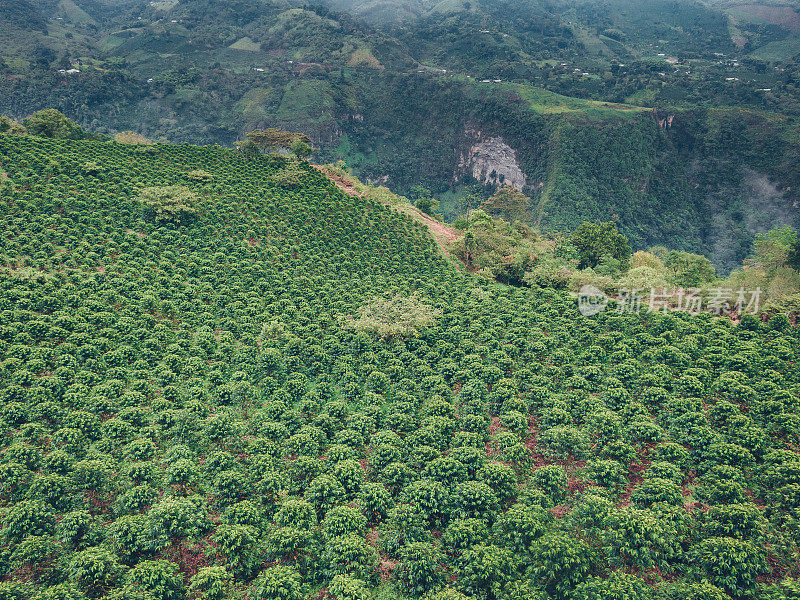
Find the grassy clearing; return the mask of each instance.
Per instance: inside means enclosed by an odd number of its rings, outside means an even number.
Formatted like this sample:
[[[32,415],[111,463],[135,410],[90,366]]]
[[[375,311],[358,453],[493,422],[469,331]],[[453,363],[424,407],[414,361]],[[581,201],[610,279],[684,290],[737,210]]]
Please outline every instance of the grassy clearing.
[[[243,37],[232,44],[228,47],[231,49],[250,52],[261,52],[261,44],[253,41],[250,37]]]
[[[623,104],[574,98],[565,96],[539,88],[522,84],[504,84],[516,91],[523,99],[527,101],[531,109],[541,114],[558,114],[593,110],[616,115],[628,113],[636,113],[651,110],[645,107]]]

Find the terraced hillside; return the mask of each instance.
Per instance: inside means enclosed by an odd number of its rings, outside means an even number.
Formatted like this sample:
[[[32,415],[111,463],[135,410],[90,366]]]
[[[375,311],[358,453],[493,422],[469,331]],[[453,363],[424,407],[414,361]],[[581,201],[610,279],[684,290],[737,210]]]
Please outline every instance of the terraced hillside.
[[[3,135],[0,139],[2,238],[0,343],[0,598],[222,599],[521,598],[795,598],[799,571],[796,529],[800,500],[798,329],[784,318],[728,320],[673,313],[579,315],[572,298],[550,291],[494,286],[462,274],[439,253],[423,227],[375,202],[350,196],[305,163],[210,147],[136,146]]]

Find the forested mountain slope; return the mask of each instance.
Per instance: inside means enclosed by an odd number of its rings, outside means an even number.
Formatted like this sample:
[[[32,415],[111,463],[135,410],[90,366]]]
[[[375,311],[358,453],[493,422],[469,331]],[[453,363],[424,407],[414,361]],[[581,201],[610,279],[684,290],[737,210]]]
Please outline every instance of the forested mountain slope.
[[[344,159],[363,179],[381,182],[411,197],[415,186],[425,186],[441,199],[445,217],[456,218],[458,200],[473,192],[486,198],[507,179],[522,185],[533,200],[534,222],[549,231],[573,230],[581,221],[614,218],[637,250],[658,245],[704,253],[724,272],[742,263],[755,234],[782,223],[798,226],[797,143],[799,79],[793,52],[792,8],[733,22],[729,6],[652,0],[631,6],[618,2],[538,3],[498,1],[394,3],[381,1],[309,5],[288,0],[111,2],[28,0],[28,4],[0,3],[0,112],[20,119],[41,108],[57,108],[89,130],[107,134],[128,130],[176,142],[231,144],[247,131],[272,126],[308,133],[318,150],[314,160],[323,163]],[[756,14],[746,6],[736,6],[737,14]],[[753,56],[769,44],[771,56]],[[372,14],[396,14],[407,14],[360,20]]]
[[[305,163],[209,147],[145,146],[0,135],[0,212],[3,222],[0,315],[0,590],[3,598],[255,598],[266,600],[317,598],[541,599],[594,598],[793,598],[796,589],[800,390],[797,330],[780,314],[767,322],[660,313],[579,315],[573,299],[551,290],[518,289],[478,282],[443,259],[423,228],[378,203],[348,196]]]

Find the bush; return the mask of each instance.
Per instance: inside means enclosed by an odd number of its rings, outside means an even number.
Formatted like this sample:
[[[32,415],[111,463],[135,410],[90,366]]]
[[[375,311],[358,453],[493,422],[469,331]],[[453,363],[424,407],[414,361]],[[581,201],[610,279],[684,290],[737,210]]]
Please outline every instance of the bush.
[[[577,585],[572,595],[573,600],[651,600],[654,596],[654,589],[638,577],[619,571],[615,571],[606,579],[593,576],[589,577],[583,582]]]
[[[349,497],[354,497],[359,491],[364,481],[364,472],[358,462],[352,459],[348,459],[337,462],[332,470],[333,476],[341,483]]]
[[[332,578],[338,574],[344,574],[368,581],[374,581],[376,574],[378,556],[375,550],[368,544],[364,538],[351,534],[331,538],[325,546],[321,556],[322,570],[326,578]]]
[[[423,470],[423,476],[431,478],[451,488],[468,478],[467,468],[459,461],[451,457],[440,457],[428,463]]]
[[[425,478],[416,481],[406,486],[403,493],[405,501],[417,507],[425,519],[432,523],[445,520],[450,510],[451,497],[448,489],[441,483],[432,479]]]
[[[256,580],[252,589],[253,597],[259,600],[301,600],[304,596],[304,590],[301,576],[294,568],[286,566],[275,566],[265,569]]]
[[[705,581],[699,583],[693,582],[680,582],[669,587],[665,591],[665,597],[669,600],[728,600],[730,597],[717,587]]]
[[[376,523],[385,520],[394,505],[392,498],[385,486],[379,483],[366,482],[362,485],[359,497],[360,505],[367,518],[370,523]]]
[[[643,476],[648,479],[657,478],[672,481],[679,485],[682,482],[684,477],[682,471],[672,463],[664,461],[653,461]]]
[[[531,477],[532,482],[538,487],[556,504],[560,504],[566,496],[567,492],[568,478],[562,467],[555,465],[546,465],[534,471]]]
[[[422,513],[415,505],[399,504],[390,513],[388,522],[384,532],[383,545],[389,553],[395,554],[403,547],[411,543],[421,541],[428,541],[430,534],[426,531]]]
[[[625,469],[617,460],[597,459],[588,461],[586,468],[582,475],[585,480],[593,482],[597,485],[613,491],[626,484]]]
[[[317,516],[313,505],[307,501],[302,499],[287,499],[281,506],[275,516],[275,522],[280,527],[292,527],[300,529],[311,529],[315,527],[317,523]]]
[[[245,525],[220,525],[211,538],[217,546],[218,551],[226,560],[226,567],[237,579],[244,580],[249,579],[257,567],[258,551],[258,541],[259,533],[256,528]]]
[[[690,549],[690,573],[698,580],[705,580],[723,590],[734,598],[748,597],[755,588],[758,575],[768,571],[763,549],[750,542],[727,537],[714,537],[703,540]]]
[[[165,546],[168,542],[164,533],[158,529],[149,525],[145,516],[139,514],[122,516],[109,525],[106,531],[106,541],[110,548],[127,564],[135,564],[142,555],[155,548]]]
[[[41,589],[33,598],[36,600],[85,600],[86,596],[71,583],[60,583],[60,584]],[[5,598],[2,591],[0,591],[0,597]],[[28,595],[24,598],[29,598],[32,596]]]
[[[40,500],[24,500],[5,510],[1,521],[3,526],[0,531],[5,539],[16,542],[20,541],[25,537],[31,535],[48,535],[53,533],[55,516],[51,508]]]
[[[96,598],[101,596],[109,590],[116,582],[124,570],[112,553],[101,547],[94,547],[75,553],[67,565],[67,572],[70,580],[77,584],[79,588],[91,598]]]
[[[429,543],[423,542],[414,542],[400,550],[401,561],[397,568],[395,577],[404,591],[415,596],[421,595],[437,587],[443,579],[441,564],[444,558],[435,546]]]
[[[350,534],[354,534],[363,535],[366,531],[368,523],[366,518],[356,509],[348,506],[341,506],[333,508],[327,512],[322,522],[322,531],[324,536],[329,539],[338,536]]]
[[[534,542],[547,532],[552,520],[551,515],[543,509],[516,503],[500,516],[494,525],[493,532],[499,542],[516,554],[525,554],[529,553]]]
[[[493,521],[495,513],[499,508],[499,502],[497,496],[492,488],[485,483],[473,481],[462,482],[456,489],[455,496],[455,513],[461,518],[476,518],[484,520],[490,523]]]
[[[371,595],[364,581],[359,579],[340,574],[335,576],[331,582],[328,591],[336,600],[369,600]]]
[[[422,600],[467,600],[467,596],[452,588],[444,588],[444,589],[432,591],[422,596]]]
[[[516,494],[517,476],[514,470],[509,466],[498,463],[488,463],[477,472],[477,479],[490,487],[494,492],[500,502],[503,503],[507,502]]]
[[[126,589],[140,591],[153,597],[165,600],[178,600],[182,598],[184,590],[183,579],[179,573],[175,564],[164,560],[151,560],[140,562],[125,575],[124,585]]]
[[[509,550],[492,545],[476,545],[464,552],[461,558],[457,563],[457,572],[459,576],[459,585],[464,592],[472,597],[479,596],[490,600],[500,598],[503,590],[515,571],[514,557]]]
[[[556,533],[541,537],[532,547],[532,559],[533,563],[530,569],[530,573],[535,583],[541,587],[554,598],[562,599],[570,597],[575,587],[586,579],[595,568],[598,562],[598,556],[591,546],[582,540],[563,533]]]
[[[705,534],[710,537],[728,537],[747,540],[758,539],[762,533],[765,523],[761,510],[756,505],[748,504],[734,504],[710,507],[705,516],[703,527]]]
[[[462,552],[476,544],[486,540],[489,536],[489,529],[484,521],[476,518],[455,519],[449,524],[442,537],[442,546],[445,551],[452,556],[459,556]]]
[[[86,511],[73,511],[63,515],[56,525],[55,530],[55,534],[59,541],[67,547],[76,550],[82,550],[98,542],[102,534],[100,523]]]
[[[649,507],[655,503],[662,502],[672,505],[681,505],[683,501],[681,491],[678,485],[673,481],[657,478],[652,478],[644,481],[634,489],[631,497],[631,501],[638,506],[644,508]]]
[[[587,436],[581,429],[571,426],[559,426],[548,429],[541,433],[538,440],[540,445],[544,447],[546,453],[554,458],[561,459],[566,459],[573,455],[578,460],[584,460],[588,458],[589,454],[589,440]]]
[[[251,526],[258,529],[262,528],[264,515],[261,507],[255,503],[248,500],[244,500],[227,508],[222,516],[222,522],[227,524],[236,525],[244,525]]]
[[[224,567],[201,567],[196,574],[192,576],[188,589],[189,596],[198,600],[225,600],[229,597],[231,584],[233,577]]]
[[[190,498],[172,498],[166,497],[146,512],[147,523],[156,530],[162,531],[170,539],[193,537],[198,537],[210,527],[210,521],[205,511],[204,503],[196,497]]]
[[[285,564],[290,564],[294,566],[304,575],[308,574],[311,568],[318,569],[320,550],[319,537],[316,531],[289,527],[281,527],[270,533],[265,546],[265,550],[268,557],[279,560]]]
[[[343,502],[346,498],[346,490],[336,478],[330,475],[324,474],[315,478],[309,485],[304,495],[305,499],[309,501],[315,508],[319,515],[323,515],[327,510]]]
[[[18,576],[29,578],[38,583],[45,585],[51,585],[59,583],[64,579],[61,567],[61,561],[63,553],[63,547],[55,540],[46,536],[28,536],[16,546],[11,554],[10,561],[11,570]]]
[[[672,529],[659,514],[627,507],[616,511],[612,515],[610,524],[604,534],[604,550],[612,566],[622,568],[633,568],[640,572],[655,569],[669,571],[670,565],[682,552],[678,539],[678,532]]]

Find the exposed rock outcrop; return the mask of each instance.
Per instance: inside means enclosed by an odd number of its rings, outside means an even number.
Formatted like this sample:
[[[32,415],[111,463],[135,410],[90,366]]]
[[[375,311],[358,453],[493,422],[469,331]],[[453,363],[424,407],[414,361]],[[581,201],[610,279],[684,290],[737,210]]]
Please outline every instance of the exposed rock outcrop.
[[[527,184],[527,179],[518,162],[516,151],[504,141],[502,137],[490,137],[483,140],[480,132],[472,131],[466,133],[476,140],[460,158],[459,167],[462,173],[469,173],[477,180],[485,184],[498,185],[510,185],[522,190]]]

